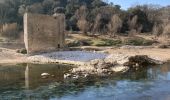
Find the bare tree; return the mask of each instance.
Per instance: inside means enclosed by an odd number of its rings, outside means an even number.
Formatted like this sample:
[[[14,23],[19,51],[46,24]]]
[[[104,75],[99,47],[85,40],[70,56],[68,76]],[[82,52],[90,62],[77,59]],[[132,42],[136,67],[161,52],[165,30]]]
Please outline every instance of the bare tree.
[[[139,27],[137,25],[138,16],[136,14],[132,19],[128,21],[129,29],[129,34],[130,36],[134,36],[137,32],[137,29],[135,28]]]
[[[82,31],[84,35],[87,35],[87,33],[89,29],[89,24],[87,20],[83,18],[82,18],[78,20],[77,25],[81,31]]]
[[[155,23],[153,27],[152,34],[156,35],[157,36],[161,35],[163,32],[163,25],[161,24],[157,24]]]
[[[163,32],[163,36],[167,37],[168,39],[170,36],[170,24],[166,24],[168,25],[165,25]]]
[[[98,14],[96,17],[93,27],[93,32],[100,32],[100,31],[99,28],[100,30],[101,21],[100,21],[102,17],[101,18],[101,14]]]
[[[82,31],[84,35],[87,35],[87,33],[89,29],[90,25],[89,27],[89,23],[86,18],[87,16],[87,7],[86,6],[82,6],[76,11],[75,15],[78,20],[77,23],[78,28]]]
[[[129,27],[130,30],[135,29],[137,25],[135,24],[137,24],[138,16],[136,14],[132,19],[128,21]]]
[[[76,12],[75,14],[78,20],[79,19],[86,18],[87,16],[87,7],[85,6],[81,6]]]
[[[115,36],[118,31],[119,33],[122,26],[123,21],[121,19],[116,13],[115,15],[113,15],[110,22],[108,26],[108,28],[111,34],[109,35],[114,35]]]

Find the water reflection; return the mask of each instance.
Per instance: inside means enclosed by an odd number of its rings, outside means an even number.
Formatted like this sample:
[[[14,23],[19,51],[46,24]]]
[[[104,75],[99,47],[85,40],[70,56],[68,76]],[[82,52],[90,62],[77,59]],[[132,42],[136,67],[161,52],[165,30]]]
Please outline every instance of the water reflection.
[[[24,74],[25,68],[23,67],[15,66],[15,69],[14,66],[0,66],[0,91],[13,90],[21,88],[24,86],[24,79],[25,81]]]
[[[9,86],[13,86],[16,85],[15,87],[19,88],[33,89],[38,87],[44,84],[51,83],[49,82],[63,81],[64,77],[64,73],[68,72],[71,68],[71,66],[51,64],[50,65],[44,64],[43,65],[37,64],[23,64],[21,65],[12,66],[6,65],[0,66],[0,86],[1,90],[6,87],[6,90]],[[50,75],[50,76],[46,78],[42,78],[41,74],[43,73],[49,73]]]
[[[27,64],[26,68],[25,69],[25,86],[28,90],[29,89],[35,88],[42,85],[43,84],[53,82],[59,81],[63,81],[64,79],[64,73],[68,72],[69,70],[70,68],[71,70],[71,66],[67,66],[67,67],[63,65],[45,65],[31,64]],[[42,78],[44,77],[40,75],[43,73],[47,73],[49,74],[48,77],[46,77]]]
[[[155,67],[151,66],[152,67],[147,70],[147,75],[148,79],[153,80],[170,80],[170,63],[166,63],[168,64],[153,66]]]
[[[21,65],[12,66],[6,65],[0,66],[0,98],[4,100],[14,99],[35,100],[88,100],[86,99],[93,100],[170,100],[170,64],[168,64],[146,68],[138,71],[132,71],[123,75],[118,75],[105,78],[101,77],[90,77],[85,79],[73,80],[63,80],[64,73],[68,72],[72,67],[67,65],[57,65],[53,64],[49,65],[43,64],[44,65],[34,64],[19,64]],[[40,75],[43,73],[49,73],[50,75],[44,78]]]

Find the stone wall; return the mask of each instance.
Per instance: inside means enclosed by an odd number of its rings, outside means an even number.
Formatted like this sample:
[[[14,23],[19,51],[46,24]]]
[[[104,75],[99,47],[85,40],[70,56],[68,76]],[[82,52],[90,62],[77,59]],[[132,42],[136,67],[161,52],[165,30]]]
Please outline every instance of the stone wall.
[[[24,16],[24,38],[25,46],[28,52],[28,54],[38,53],[42,52],[46,52],[50,51],[59,50],[59,49],[64,47],[65,35],[64,36],[65,24],[65,16],[62,14],[57,14],[54,16],[45,15],[37,14],[26,13]]]

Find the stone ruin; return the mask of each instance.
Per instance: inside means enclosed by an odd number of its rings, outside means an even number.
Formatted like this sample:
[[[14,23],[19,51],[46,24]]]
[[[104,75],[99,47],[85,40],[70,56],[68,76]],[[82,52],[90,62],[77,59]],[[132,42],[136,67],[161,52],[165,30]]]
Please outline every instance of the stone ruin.
[[[65,33],[64,35],[65,27],[65,18],[64,14],[55,14],[55,16],[51,16],[47,15],[37,14],[25,13],[24,18],[24,39],[26,50],[27,48],[27,53],[30,54],[45,52],[53,51],[55,50],[59,50],[59,49],[64,47],[65,41]]]

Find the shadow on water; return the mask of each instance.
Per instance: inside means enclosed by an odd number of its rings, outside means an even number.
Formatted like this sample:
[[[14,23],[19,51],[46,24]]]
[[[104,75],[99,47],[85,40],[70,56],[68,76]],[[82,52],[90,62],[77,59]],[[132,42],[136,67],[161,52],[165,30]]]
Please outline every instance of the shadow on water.
[[[114,76],[107,77],[89,77],[84,79],[72,80],[64,80],[64,74],[68,72],[73,66],[66,65],[50,64],[18,64],[14,66],[6,65],[0,65],[0,98],[4,100],[15,99],[23,99],[30,100],[34,99],[47,100],[51,99],[52,100],[84,100],[88,99],[99,100],[108,100],[112,99],[119,100],[157,100],[165,100],[170,97],[170,88],[168,88],[170,80],[170,63],[168,64],[156,66],[153,66],[136,71],[131,71],[123,75],[122,74]],[[41,76],[42,73],[47,73],[50,74],[46,77]],[[159,97],[155,96],[156,93]]]

